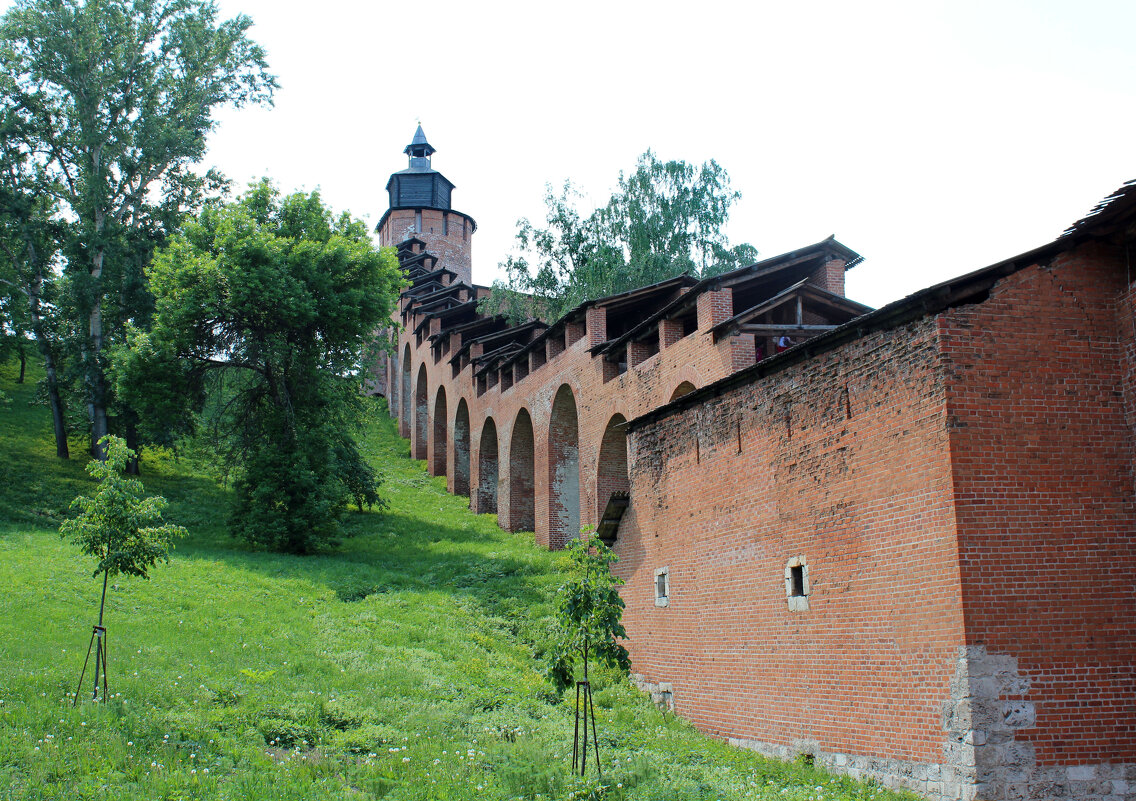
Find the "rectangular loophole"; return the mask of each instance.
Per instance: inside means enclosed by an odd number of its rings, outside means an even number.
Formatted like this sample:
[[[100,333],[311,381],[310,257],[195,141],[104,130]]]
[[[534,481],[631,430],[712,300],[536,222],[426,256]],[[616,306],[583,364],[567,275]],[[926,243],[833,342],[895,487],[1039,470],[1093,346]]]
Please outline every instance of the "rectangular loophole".
[[[790,567],[791,591],[791,597],[805,597],[804,580],[804,567],[800,565]]]

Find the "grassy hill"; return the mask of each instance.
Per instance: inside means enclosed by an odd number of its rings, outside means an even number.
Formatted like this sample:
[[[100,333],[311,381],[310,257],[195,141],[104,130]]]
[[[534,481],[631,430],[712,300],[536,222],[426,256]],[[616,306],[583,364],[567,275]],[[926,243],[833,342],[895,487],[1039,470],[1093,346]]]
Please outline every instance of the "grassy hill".
[[[93,564],[57,535],[71,498],[92,487],[83,469],[83,442],[74,441],[70,463],[55,459],[47,410],[30,404],[35,376],[17,386],[12,366],[0,368],[0,389],[11,398],[0,414],[0,799],[654,799],[881,799],[901,796],[805,767],[772,762],[705,737],[671,715],[664,716],[622,678],[600,672],[595,685],[605,775],[582,780],[569,775],[573,706],[543,679],[539,653],[551,620],[559,557],[536,548],[530,535],[502,532],[491,516],[475,516],[408,455],[408,447],[376,402],[366,445],[367,456],[384,471],[388,511],[352,514],[348,525],[356,535],[335,552],[311,558],[251,552],[224,532],[227,493],[200,463],[166,453],[148,454],[142,469],[147,491],[170,499],[167,518],[190,529],[168,565],[156,567],[150,581],[118,578],[106,600],[111,702],[70,704],[97,613],[99,581],[92,577]],[[89,678],[79,696],[90,698]]]

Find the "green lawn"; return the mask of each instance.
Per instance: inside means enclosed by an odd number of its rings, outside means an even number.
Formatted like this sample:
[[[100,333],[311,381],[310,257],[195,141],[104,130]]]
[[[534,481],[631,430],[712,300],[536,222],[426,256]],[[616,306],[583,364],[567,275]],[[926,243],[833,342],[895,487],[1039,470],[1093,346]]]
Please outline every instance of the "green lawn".
[[[13,366],[0,367],[0,389],[10,397],[0,414],[0,799],[600,799],[884,799],[902,796],[804,767],[772,762],[705,737],[671,715],[663,716],[623,678],[599,672],[595,691],[605,772],[602,779],[570,777],[573,706],[543,679],[540,656],[558,583],[558,557],[534,547],[531,534],[502,533],[491,516],[474,516],[415,460],[377,403],[365,450],[384,475],[388,511],[350,515],[351,539],[333,553],[312,558],[251,552],[228,537],[224,528],[227,493],[198,462],[164,453],[147,455],[143,468],[146,489],[171,500],[167,518],[190,529],[169,564],[155,567],[150,581],[119,578],[109,589],[107,607],[111,702],[70,704],[96,615],[100,582],[90,575],[94,567],[56,533],[72,496],[90,490],[81,440],[73,441],[71,462],[55,459],[47,409],[30,404],[33,384],[17,385]],[[79,698],[90,697],[89,679]]]

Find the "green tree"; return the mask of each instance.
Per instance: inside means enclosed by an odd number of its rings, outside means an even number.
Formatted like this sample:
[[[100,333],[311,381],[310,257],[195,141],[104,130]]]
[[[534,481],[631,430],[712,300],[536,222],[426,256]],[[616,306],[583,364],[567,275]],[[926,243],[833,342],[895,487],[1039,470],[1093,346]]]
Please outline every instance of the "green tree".
[[[22,120],[0,97],[0,310],[10,338],[14,339],[21,359],[21,381],[24,373],[24,347],[28,337],[34,341],[43,361],[45,372],[43,387],[51,411],[58,458],[69,458],[66,416],[59,365],[61,348],[60,289],[55,263],[66,227],[60,219],[52,185],[38,164],[34,154],[21,134]]]
[[[245,35],[252,22],[246,15],[219,22],[215,5],[207,0],[18,0],[0,24],[0,87],[6,107],[20,117],[19,135],[54,188],[72,224],[66,256],[74,294],[75,322],[94,455],[109,429],[110,388],[106,374],[108,348],[117,333],[109,322],[133,318],[135,309],[118,307],[137,299],[126,254],[136,252],[135,234],[153,214],[154,206],[198,181],[189,169],[204,155],[206,135],[215,127],[214,113],[219,107],[269,101],[276,83],[267,72],[263,50]]]
[[[130,350],[120,352],[116,374],[120,390],[154,424],[168,431],[193,431],[210,392],[221,404],[211,413],[228,462],[234,466],[236,499],[230,522],[233,532],[251,542],[277,550],[305,553],[336,543],[346,502],[375,503],[377,476],[361,457],[353,439],[362,418],[364,375],[374,353],[375,332],[389,320],[403,282],[393,248],[375,249],[364,224],[344,214],[335,218],[316,193],[280,197],[266,180],[232,204],[207,208],[156,255],[148,274],[157,303],[150,334],[135,333]]]
[[[122,439],[112,435],[103,438],[104,461],[92,460],[87,466],[87,472],[99,482],[93,496],[78,496],[70,506],[80,511],[76,517],[63,522],[60,527],[60,535],[75,542],[84,554],[98,559],[93,576],[104,575],[97,627],[103,627],[108,577],[124,574],[147,579],[151,568],[160,560],[168,562],[174,539],[185,535],[185,528],[162,522],[162,513],[168,502],[160,496],[144,497],[142,482],[122,475],[135,456]],[[105,667],[104,643],[99,633],[99,651],[96,657],[95,685],[97,694],[99,667]]]
[[[649,150],[639,158],[635,172],[620,175],[617,189],[606,204],[585,217],[576,207],[579,193],[568,181],[558,195],[549,186],[545,200],[547,212],[543,229],[525,218],[518,221],[517,250],[503,264],[507,279],[497,282],[482,307],[486,312],[502,314],[517,322],[536,317],[552,322],[583,301],[654,283],[683,273],[699,276],[712,275],[755,262],[758,252],[748,243],[731,247],[723,232],[731,207],[741,194],[730,189],[728,173],[713,160],[696,167],[681,161],[662,162]]]
[[[611,573],[611,565],[618,561],[618,557],[592,532],[585,531],[580,538],[569,543],[567,550],[567,579],[558,591],[556,617],[560,632],[560,638],[550,670],[551,677],[561,689],[571,685],[577,660],[582,663],[584,680],[588,681],[588,661],[592,659],[623,671],[630,670],[629,653],[619,640],[628,638],[621,619],[625,605],[617,589],[625,582]]]

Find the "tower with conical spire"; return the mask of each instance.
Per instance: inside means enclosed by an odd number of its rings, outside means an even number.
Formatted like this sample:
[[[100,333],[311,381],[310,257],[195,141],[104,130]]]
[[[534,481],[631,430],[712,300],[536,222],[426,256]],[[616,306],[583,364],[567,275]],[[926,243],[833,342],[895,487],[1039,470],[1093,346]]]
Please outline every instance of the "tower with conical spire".
[[[386,186],[390,205],[377,226],[382,246],[396,246],[414,238],[423,243],[420,247],[438,257],[438,265],[455,273],[454,280],[472,284],[471,255],[471,239],[477,225],[471,216],[452,209],[453,183],[432,167],[432,155],[437,151],[428,141],[420,124],[404,150],[409,160],[408,167],[391,175]]]

